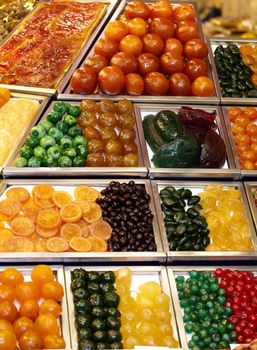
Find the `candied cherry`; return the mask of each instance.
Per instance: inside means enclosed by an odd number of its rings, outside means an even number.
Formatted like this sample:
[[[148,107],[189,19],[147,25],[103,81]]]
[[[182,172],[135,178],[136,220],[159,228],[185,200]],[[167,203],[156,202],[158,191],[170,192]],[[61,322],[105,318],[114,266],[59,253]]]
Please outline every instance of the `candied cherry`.
[[[201,76],[208,76],[208,68],[206,62],[200,59],[195,58],[186,62],[184,72],[187,75],[191,82],[192,82],[197,78]]]
[[[184,68],[184,62],[182,56],[180,57],[173,57],[172,53],[168,52],[165,52],[160,58],[160,66],[163,73],[169,75],[176,73],[180,73],[183,72]]]
[[[191,84],[189,79],[185,74],[181,73],[175,73],[170,76],[170,81],[169,79],[170,85],[170,94],[174,96],[189,96],[191,93]]]
[[[168,38],[165,42],[164,48],[164,52],[170,52],[173,56],[174,57],[182,56],[183,52],[183,46],[182,44],[178,39],[174,38]]]

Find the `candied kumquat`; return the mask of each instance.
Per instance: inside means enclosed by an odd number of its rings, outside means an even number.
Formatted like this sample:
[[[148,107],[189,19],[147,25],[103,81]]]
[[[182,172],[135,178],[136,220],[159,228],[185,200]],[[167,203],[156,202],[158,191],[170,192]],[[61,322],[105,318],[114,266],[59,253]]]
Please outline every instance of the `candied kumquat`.
[[[43,314],[39,315],[35,322],[35,328],[36,330],[41,336],[45,336],[51,334],[58,334],[59,332],[59,326],[56,318],[53,314],[49,313],[45,313],[47,314]]]
[[[47,283],[42,286],[42,297],[47,300],[48,299],[52,299],[58,301],[59,301],[63,298],[64,294],[63,286],[57,281],[53,281]]]
[[[0,303],[0,318],[8,321],[11,323],[12,323],[18,318],[19,314],[17,309],[13,302],[9,301],[4,301]]]
[[[43,338],[44,348],[47,349],[64,349],[66,348],[66,344],[65,341],[62,336],[61,336],[57,334],[50,334]]]
[[[38,316],[39,314],[39,308],[38,303],[36,300],[32,299],[28,299],[21,303],[20,306],[19,310],[20,316],[29,318],[30,319],[34,321]]]
[[[18,339],[27,331],[30,330],[34,330],[34,323],[30,318],[24,317],[20,317],[14,322],[13,326],[13,330],[15,333]]]
[[[16,343],[17,341],[16,336],[14,332],[9,330],[0,330],[0,350],[16,350]],[[0,98],[0,102],[1,104],[1,100]],[[21,350],[23,350],[22,348]]]
[[[23,276],[17,269],[13,268],[6,268],[1,274],[1,278],[0,278],[2,283],[9,286],[15,287],[19,284],[20,284],[24,281],[24,277]]]
[[[47,299],[42,302],[39,308],[39,313],[41,314],[50,313],[54,315],[55,317],[59,317],[62,312],[62,308],[61,306],[56,300],[52,299]]]
[[[49,266],[45,265],[36,265],[38,266],[34,267],[31,274],[31,278],[34,283],[38,286],[42,286],[46,283],[55,281],[54,280],[54,274],[52,270]]]
[[[30,299],[37,300],[39,300],[41,295],[40,296],[40,291],[37,285],[33,282],[24,282],[20,284],[15,288],[15,295],[19,302],[24,302]]]
[[[38,332],[34,330],[28,330],[20,337],[19,342],[19,344],[20,350],[24,350],[41,349],[43,348],[43,341],[42,337],[39,332]]]

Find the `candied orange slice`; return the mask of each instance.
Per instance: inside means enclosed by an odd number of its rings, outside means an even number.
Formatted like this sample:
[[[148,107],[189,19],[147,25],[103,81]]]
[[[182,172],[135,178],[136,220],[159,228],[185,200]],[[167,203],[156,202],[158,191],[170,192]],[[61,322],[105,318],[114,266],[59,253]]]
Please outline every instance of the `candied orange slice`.
[[[0,228],[4,228],[4,222],[2,221],[0,221]]]
[[[33,199],[36,205],[41,208],[51,208],[55,207],[55,204],[52,199],[47,199],[41,198],[34,196],[33,195]]]
[[[36,221],[38,225],[42,227],[44,229],[52,229],[58,227],[61,221],[60,215],[59,214],[55,209],[51,208],[49,209],[41,209],[38,214],[37,217]]]
[[[14,218],[11,223],[11,229],[13,233],[19,236],[30,236],[35,230],[35,226],[33,222],[28,218],[23,216],[19,216],[15,218]]]
[[[82,235],[82,231],[78,224],[71,223],[67,223],[62,226],[61,225],[60,233],[61,237],[65,239],[65,240],[69,242],[72,238],[77,237],[81,237]]]
[[[34,241],[34,248],[35,252],[46,252],[47,250],[46,245],[46,241],[43,239],[38,239]]]
[[[19,212],[21,208],[21,206],[20,202],[14,199],[8,198],[5,199],[1,201],[0,202],[0,213],[4,215],[10,217],[8,218],[18,215]]]
[[[90,212],[85,216],[83,216],[84,220],[88,223],[90,224],[100,219],[101,219],[102,215],[102,211],[100,206],[98,204],[94,203],[90,203]]]
[[[76,226],[77,224],[80,228],[82,232],[82,236],[84,237],[88,237],[88,236],[90,233],[89,227],[87,223],[86,224],[85,220],[81,219],[80,220],[76,222]]]
[[[26,237],[19,236],[15,236],[7,240],[6,245],[7,245],[9,250],[7,251],[24,252],[33,252],[34,250],[34,245],[32,241]]]
[[[78,205],[82,210],[82,214],[83,216],[88,214],[90,211],[90,203],[86,201],[82,200],[81,201],[79,200],[75,200],[77,201],[73,201],[73,203]]]
[[[45,229],[37,225],[36,226],[36,233],[41,237],[45,238],[49,238],[54,236],[58,234],[59,230],[59,227],[54,228],[50,229]]]
[[[31,221],[35,222],[39,211],[39,208],[35,203],[31,197],[26,203],[22,204],[22,208],[24,216],[28,217]]]
[[[10,90],[2,87],[0,87],[0,108],[3,105],[7,102],[8,102],[11,96]]]
[[[68,250],[69,248],[68,242],[64,239],[61,237],[52,237],[47,240],[46,245],[47,250],[53,252],[63,252]]]
[[[63,221],[66,222],[75,222],[82,218],[82,209],[76,204],[72,203],[68,203],[62,207],[60,211],[60,215]]]
[[[54,190],[53,186],[46,184],[41,184],[37,185],[33,188],[32,193],[33,196],[43,199],[51,199],[53,194],[55,190]]]
[[[10,238],[14,236],[13,232],[11,230],[7,228],[1,228],[0,231],[0,239],[6,239]]]
[[[19,187],[12,187],[8,189],[6,193],[6,197],[9,198],[16,200],[22,203],[26,202],[30,198],[30,194],[25,188]]]
[[[76,188],[75,187],[74,194],[76,199],[78,200],[82,200],[90,202],[95,202],[98,197],[99,199],[100,195],[99,191],[98,191],[93,188],[86,186],[80,186]]]
[[[90,230],[91,235],[94,237],[97,237],[106,240],[110,238],[112,232],[112,228],[111,227],[106,221],[102,220],[99,220],[92,223],[89,228]]]
[[[89,239],[88,238],[80,237],[75,237],[70,240],[69,245],[74,251],[81,252],[89,252],[91,249],[92,245]]]
[[[10,217],[1,213],[0,214],[0,220],[2,221],[6,221],[10,220]]]
[[[91,243],[92,246],[91,251],[98,252],[103,252],[107,251],[107,245],[106,241],[100,238],[96,237],[89,237],[88,239]]]
[[[72,198],[70,194],[65,191],[57,191],[53,193],[52,198],[53,201],[56,206],[60,208],[62,207],[69,202],[73,201],[72,200]]]

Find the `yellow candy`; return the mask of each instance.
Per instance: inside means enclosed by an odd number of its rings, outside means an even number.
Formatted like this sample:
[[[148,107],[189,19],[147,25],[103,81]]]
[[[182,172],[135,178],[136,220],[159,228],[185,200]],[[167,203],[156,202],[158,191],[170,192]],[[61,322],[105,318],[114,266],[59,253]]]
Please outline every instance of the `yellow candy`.
[[[156,295],[160,294],[161,292],[161,288],[159,284],[155,282],[147,282],[141,285],[140,285],[139,289],[140,293],[141,293],[146,297],[152,299],[154,299]]]

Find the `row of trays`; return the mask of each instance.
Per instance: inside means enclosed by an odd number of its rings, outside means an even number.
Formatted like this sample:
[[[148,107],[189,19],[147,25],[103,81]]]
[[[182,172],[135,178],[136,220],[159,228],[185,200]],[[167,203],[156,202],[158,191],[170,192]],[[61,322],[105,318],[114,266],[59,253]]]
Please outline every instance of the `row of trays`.
[[[209,49],[209,54],[207,60],[209,72],[209,75],[214,82],[215,88],[214,96],[210,97],[196,97],[190,96],[186,97],[178,96],[149,96],[143,95],[139,96],[119,95],[117,97],[118,99],[127,98],[139,102],[149,102],[149,97],[153,103],[167,103],[171,102],[181,104],[187,103],[194,104],[212,104],[216,105],[223,104],[244,104],[254,105],[254,98],[229,98],[222,96],[221,90],[215,65],[214,58],[214,52],[218,45],[222,45],[225,47],[231,43],[239,46],[245,44],[253,45],[257,42],[254,40],[240,39],[236,40],[232,39],[220,39],[214,38],[210,40],[204,37],[200,21],[196,4],[194,2],[187,1],[186,3],[190,4],[194,9],[196,14],[195,22],[196,21],[201,38],[205,40]],[[11,88],[17,92],[22,92],[45,95],[60,94],[60,99],[70,99],[72,94],[72,99],[79,100],[84,96],[75,94],[71,91],[70,80],[74,71],[82,65],[87,57],[93,54],[94,46],[98,39],[103,37],[104,28],[108,22],[118,19],[122,14],[129,1],[123,0],[121,2],[113,1],[108,1],[102,0],[101,2],[105,3],[107,9],[99,24],[97,26],[86,41],[67,71],[62,78],[55,89],[36,88],[27,86],[20,86],[0,84],[0,86],[3,86]],[[184,2],[176,1],[170,3],[175,7]],[[109,95],[99,95],[97,92],[93,95],[97,98]],[[146,4],[151,4],[153,1],[146,1]]]
[[[165,293],[170,298],[169,309],[172,318],[168,321],[172,329],[173,336],[178,345],[175,349],[188,350],[192,348],[189,344],[193,334],[187,333],[186,319],[189,307],[181,306],[181,302],[185,302],[181,297],[181,291],[182,279],[186,282],[188,278],[194,279],[198,281],[197,275],[205,274],[208,278],[213,280],[209,282],[212,289],[212,284],[218,283],[213,281],[214,276],[219,275],[215,273],[216,267],[210,267],[194,266],[196,267],[184,266],[178,267],[144,266],[144,267],[128,265],[127,268],[131,271],[132,277],[131,291],[134,299],[139,291],[138,287],[144,283],[153,282],[159,284],[161,288],[161,292]],[[50,267],[54,273],[55,279],[63,286],[64,292],[64,296],[61,301],[62,313],[59,319],[60,331],[65,341],[66,345],[65,350],[79,350],[77,333],[78,329],[75,325],[75,312],[73,296],[71,285],[72,278],[71,273],[75,270],[79,272],[82,269],[87,272],[106,273],[112,272],[115,273],[124,266],[121,265],[117,266],[90,266],[77,264],[72,266],[52,265]],[[252,274],[256,280],[256,268],[247,266],[235,266],[228,267],[219,267],[219,272],[237,274]],[[30,281],[29,277],[34,266],[21,266],[13,266],[24,275],[26,281]],[[230,340],[230,349],[234,349],[236,345],[237,341],[234,336],[234,340]],[[208,337],[208,328],[200,339],[199,342]],[[147,349],[157,349],[160,347],[148,345]],[[218,338],[222,339],[222,333],[216,332],[216,338],[219,333]],[[1,266],[0,271],[3,271],[8,266]],[[121,326],[123,326],[124,315],[121,319]],[[135,348],[141,349],[140,342]],[[204,284],[202,288],[209,288],[208,285]],[[211,322],[215,323],[215,316]],[[86,329],[92,325],[87,324]],[[120,309],[122,314],[125,309]],[[210,292],[204,296],[211,295]],[[137,335],[131,333],[132,337]],[[217,290],[211,293],[217,293]],[[227,324],[229,319],[227,315]],[[221,323],[226,324],[224,320]],[[158,304],[154,307],[158,308]],[[213,317],[209,315],[210,319]],[[199,326],[199,319],[197,322]],[[197,337],[199,336],[199,331]]]
[[[194,262],[199,261],[257,260],[257,239],[256,235],[257,219],[257,211],[254,193],[257,183],[221,182],[192,182],[170,181],[152,181],[139,179],[135,181],[136,186],[143,185],[147,193],[150,197],[149,208],[153,216],[151,225],[155,243],[155,249],[150,248],[151,241],[147,242],[147,248],[144,244],[143,249],[129,247],[129,241],[134,238],[129,236],[131,228],[120,228],[114,232],[109,241],[110,247],[114,247],[115,242],[119,244],[120,230],[126,230],[122,235],[128,238],[116,249],[111,249],[107,252],[98,250],[94,251],[55,250],[49,251],[45,248],[41,250],[26,248],[28,238],[34,242],[40,237],[35,238],[25,237],[26,243],[20,242],[24,245],[16,250],[1,248],[0,262],[12,261],[21,262],[28,258],[32,261],[42,260],[48,262],[86,261],[95,262],[108,261],[112,262],[127,261],[135,261],[139,262],[146,261],[169,263],[180,261]],[[41,184],[52,185],[55,191],[66,191],[72,196],[75,189],[84,186],[92,187],[100,192],[108,187],[113,180],[3,180],[0,187],[0,200],[3,201],[6,197],[6,192],[11,189],[22,187],[35,197],[32,190],[34,186]],[[174,216],[175,220],[166,217],[171,215],[170,211],[176,214],[175,209],[181,216],[184,208],[174,209],[172,203],[165,193],[167,186],[169,191],[174,189],[180,193],[186,189],[191,191],[192,200],[202,205],[203,209],[202,215],[198,216],[195,210],[200,210],[185,199],[185,210],[193,211],[185,221],[180,221],[179,216]],[[215,203],[219,196],[225,198],[220,207],[210,207],[214,204],[203,203],[207,196],[209,200],[215,197]],[[202,244],[202,238],[207,235],[210,239],[210,248],[204,249],[195,245]],[[186,248],[180,241],[181,237],[188,237],[190,246]],[[190,232],[184,226],[193,226],[194,231]],[[115,210],[110,204],[107,209],[110,213]],[[131,180],[121,180],[117,182],[128,184]],[[131,204],[133,210],[140,211],[138,207],[134,208],[136,204]],[[47,242],[49,236],[43,235],[45,242]],[[213,186],[217,186],[212,193],[205,191],[213,190]],[[209,233],[199,228],[210,229]],[[213,222],[212,214],[217,217]],[[10,224],[7,219],[5,228]],[[112,228],[117,227],[110,221]],[[197,238],[191,235],[197,232]],[[236,226],[230,231],[230,226]],[[175,231],[169,227],[175,227]],[[133,225],[134,229],[139,226]],[[207,242],[205,247],[209,247]]]
[[[217,131],[224,141],[226,149],[226,160],[222,168],[218,169],[198,168],[189,168],[186,172],[184,168],[156,168],[152,161],[153,153],[145,139],[144,131],[142,126],[142,122],[146,116],[151,114],[155,115],[162,110],[168,110],[177,113],[182,106],[170,104],[156,104],[152,103],[142,104],[138,102],[134,102],[134,115],[136,120],[135,131],[135,141],[138,147],[138,167],[97,167],[45,168],[47,167],[33,168],[26,167],[24,168],[16,167],[15,163],[20,151],[24,144],[33,126],[37,125],[39,121],[44,120],[53,109],[55,102],[46,97],[40,96],[16,93],[12,93],[12,98],[18,98],[25,97],[29,99],[40,101],[40,106],[36,114],[29,125],[25,127],[12,151],[9,155],[2,167],[2,172],[3,178],[10,178],[43,177],[47,176],[60,177],[80,177],[84,176],[105,177],[115,177],[170,178],[207,178],[216,179],[220,178],[238,180],[244,178],[253,178],[257,175],[255,170],[241,170],[240,161],[236,149],[235,141],[231,129],[231,123],[228,118],[228,113],[229,107],[208,106],[194,106],[188,102],[187,105],[195,108],[199,108],[209,113],[216,113],[215,122],[217,126]],[[78,101],[68,100],[60,98],[58,101],[63,101],[78,106],[83,99],[83,97]],[[91,96],[86,100],[91,100],[99,102],[105,99],[102,97],[96,98]],[[115,102],[120,100],[116,98],[111,98]]]

